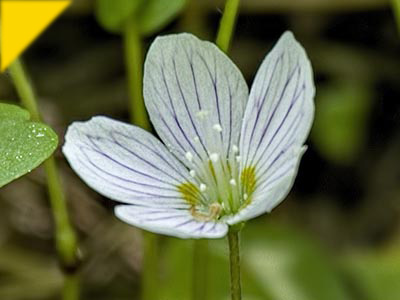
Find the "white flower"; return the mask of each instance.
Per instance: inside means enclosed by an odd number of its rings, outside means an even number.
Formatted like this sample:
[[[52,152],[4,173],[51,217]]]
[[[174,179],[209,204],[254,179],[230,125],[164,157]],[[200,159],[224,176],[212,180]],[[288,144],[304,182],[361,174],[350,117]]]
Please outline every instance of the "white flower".
[[[290,32],[286,32],[263,62],[257,74],[249,95],[246,83],[237,67],[212,43],[200,40],[189,34],[178,34],[157,38],[149,50],[145,64],[144,81],[144,98],[152,123],[164,144],[149,133],[137,127],[100,116],[85,122],[75,122],[69,127],[63,151],[72,167],[87,184],[105,196],[123,203],[115,208],[115,216],[130,224],[157,233],[186,238],[217,238],[226,235],[229,226],[245,221],[270,211],[284,199],[292,186],[314,115],[314,87],[311,67],[304,50]]]

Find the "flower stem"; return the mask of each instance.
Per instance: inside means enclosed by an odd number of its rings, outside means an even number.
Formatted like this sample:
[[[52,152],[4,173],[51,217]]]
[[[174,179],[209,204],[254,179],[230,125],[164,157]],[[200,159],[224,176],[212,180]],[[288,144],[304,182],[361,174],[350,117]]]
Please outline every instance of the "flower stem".
[[[149,121],[145,107],[142,93],[143,63],[142,44],[141,37],[133,18],[130,18],[126,23],[124,35],[125,45],[125,55],[128,81],[128,85],[130,96],[130,114],[132,123],[147,130],[151,130]]]
[[[128,84],[130,95],[130,114],[131,122],[136,125],[141,127],[146,130],[150,131],[151,127],[145,107],[142,93],[143,77],[143,64],[142,43],[140,34],[135,23],[135,19],[130,17],[125,26],[124,35],[126,66],[127,70]],[[153,300],[158,298],[157,288],[158,284],[158,239],[157,235],[147,232],[143,232],[143,256],[142,279],[142,300]]]
[[[37,122],[41,121],[41,117],[38,108],[35,94],[32,85],[20,60],[16,59],[9,67],[9,71],[18,94],[24,107],[29,111],[32,120]]]
[[[241,300],[241,288],[240,269],[239,234],[241,226],[238,227],[231,227],[228,234],[228,238],[230,255],[230,263],[231,285],[231,290],[232,300]],[[225,6],[224,12],[220,22],[220,25],[217,36],[216,41],[217,46],[224,52],[227,53],[229,49],[235,26],[239,8],[240,0],[227,0]]]
[[[220,26],[217,34],[216,43],[220,49],[224,52],[228,52],[234,29],[238,13],[239,8],[240,0],[227,0],[225,6],[223,15],[220,22]]]
[[[69,219],[67,206],[54,156],[52,156],[44,162],[51,208],[55,224],[55,232],[56,246],[59,259],[64,269],[66,284],[69,280],[69,276],[75,276],[74,274],[77,269],[79,262],[77,254],[78,252],[78,245],[76,236]],[[35,121],[41,121],[41,118],[34,89],[20,60],[17,59],[10,65],[9,70],[16,89],[23,105],[31,113],[31,119]],[[68,298],[71,299],[79,299],[77,298]]]
[[[240,267],[240,258],[239,235],[240,230],[241,226],[230,227],[228,235],[230,258],[231,289],[231,294],[232,300],[241,300],[241,290]],[[226,2],[223,15],[220,22],[220,26],[218,32],[216,40],[217,45],[223,52],[228,53],[228,52],[233,34],[239,9],[240,0],[226,0]]]
[[[193,256],[193,283],[192,290],[193,288],[192,300],[200,300],[207,299],[207,273],[208,251],[208,239],[201,239],[199,240],[195,240],[193,245],[194,249]]]
[[[74,300],[79,299],[80,287],[80,280],[78,275],[76,274],[71,274],[65,278],[65,281],[62,293],[62,300]]]
[[[398,30],[400,34],[400,0],[392,0],[392,7],[397,24]]]
[[[231,286],[231,300],[241,300],[241,289],[240,266],[240,252],[239,235],[240,229],[235,228],[231,227],[228,234],[229,249],[230,255],[230,264]]]

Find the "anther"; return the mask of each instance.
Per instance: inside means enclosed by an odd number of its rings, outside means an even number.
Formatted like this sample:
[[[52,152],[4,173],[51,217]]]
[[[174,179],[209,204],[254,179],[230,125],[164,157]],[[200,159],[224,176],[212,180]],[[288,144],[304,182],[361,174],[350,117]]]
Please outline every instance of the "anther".
[[[199,142],[199,140],[200,140],[198,136],[195,136],[194,139],[195,142]]]
[[[196,115],[201,119],[203,119],[208,115],[208,111],[204,110],[199,110],[201,111],[198,111]]]
[[[222,132],[222,128],[220,124],[214,124],[213,127],[214,130],[218,132]]]
[[[235,179],[231,178],[233,179],[230,179],[229,183],[233,186],[236,186],[236,182]]]
[[[195,170],[190,170],[190,172],[189,173],[191,177],[195,177],[196,175],[196,174]]]
[[[243,198],[245,200],[249,199],[248,198],[248,194],[246,193],[244,193]]]
[[[207,186],[203,183],[201,183],[200,186],[200,190],[201,192],[205,192],[207,188]]]
[[[238,146],[234,145],[233,144],[232,149],[233,153],[236,154],[240,151],[239,150]]]
[[[186,152],[185,156],[188,161],[191,162],[193,160],[193,156],[191,152]]]
[[[215,163],[216,162],[219,160],[219,154],[217,153],[211,153],[210,156],[211,161]]]

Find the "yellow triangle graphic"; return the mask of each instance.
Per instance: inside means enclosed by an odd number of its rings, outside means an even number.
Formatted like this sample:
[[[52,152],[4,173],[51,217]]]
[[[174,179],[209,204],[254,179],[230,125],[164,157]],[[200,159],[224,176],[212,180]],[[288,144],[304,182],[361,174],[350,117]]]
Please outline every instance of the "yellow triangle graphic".
[[[62,13],[70,4],[72,0],[45,0],[41,1],[29,0],[22,1],[18,0],[0,0],[1,18],[1,62],[1,71],[4,71],[29,45],[36,38],[41,34],[44,29]]]

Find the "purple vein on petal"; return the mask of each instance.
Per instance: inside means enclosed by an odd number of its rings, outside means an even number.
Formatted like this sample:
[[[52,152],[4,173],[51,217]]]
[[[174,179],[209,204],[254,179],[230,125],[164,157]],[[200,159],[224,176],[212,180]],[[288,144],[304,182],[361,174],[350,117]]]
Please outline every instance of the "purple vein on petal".
[[[138,174],[142,175],[142,176],[157,180],[158,181],[171,185],[171,182],[166,181],[162,180],[161,179],[150,175],[134,169],[130,167],[108,155],[102,151],[101,150],[96,143],[92,140],[90,136],[87,136],[89,140],[96,148],[97,149],[90,149],[92,150],[108,159],[126,169]],[[146,161],[139,157],[137,157],[143,161]],[[170,176],[168,176],[175,180],[177,180]],[[168,174],[169,173],[163,172],[164,174]],[[179,181],[176,182],[180,183]]]
[[[175,77],[177,84],[181,97],[183,103],[188,116],[192,126],[203,148],[205,155],[207,155],[208,151],[204,144],[202,139],[196,126],[194,122],[191,114],[188,107],[187,102],[182,89],[178,76],[176,66],[175,56],[172,62],[174,67],[174,71]]]
[[[289,133],[296,139],[296,135],[295,135],[297,127],[301,122],[301,120],[304,115],[303,111],[300,110],[296,115],[289,127],[286,131],[286,135],[284,135],[271,152],[270,156],[272,156],[275,151],[280,148],[282,142]],[[276,131],[266,147],[263,148],[263,151],[259,154],[257,160],[253,163],[251,164],[258,165],[263,158],[263,157],[265,153],[269,148],[272,143],[273,139],[276,137],[277,133],[285,121],[287,117],[288,116],[286,116]],[[301,91],[296,99],[297,98],[302,94]],[[270,158],[269,157],[266,159],[263,160],[266,161]],[[302,91],[304,91],[303,88]]]
[[[268,145],[263,148],[263,150],[262,155],[268,149],[274,140],[277,134],[280,130],[282,127],[295,104],[300,97],[301,93],[304,90],[303,87],[299,94],[295,94],[292,99],[290,103],[290,105],[286,113],[278,127],[269,141]],[[255,154],[257,153],[261,145],[270,125],[273,118],[278,108],[279,104],[283,98],[289,84],[287,81],[287,85],[286,83],[284,89],[282,92],[279,102],[275,107],[268,121],[266,126],[264,128],[262,134],[256,147]],[[297,77],[295,92],[296,93],[299,83],[299,78]],[[248,164],[253,164],[253,161],[256,155],[254,155],[251,162]]]
[[[258,150],[260,145],[261,144],[266,133],[277,111],[291,81],[296,71],[299,66],[297,64],[296,66],[292,71],[286,81],[277,102],[269,116],[266,124],[262,131],[262,134],[255,149],[254,156]],[[252,163],[247,161],[249,157],[246,157],[246,165],[248,165]],[[254,128],[258,126],[257,122],[253,128],[253,132],[255,131]],[[262,110],[260,108],[259,112]],[[251,158],[254,159],[254,158],[255,157]]]
[[[189,139],[181,126],[176,113],[175,108],[173,104],[173,100],[172,100],[167,82],[165,77],[164,66],[161,67],[161,72],[163,80],[163,83],[166,88],[168,96],[173,112],[173,118],[180,131],[185,139],[199,159],[201,160],[201,156],[200,155]]]
[[[276,59],[275,64],[266,88],[265,91],[264,95],[259,98],[261,99],[254,99],[254,105],[253,105],[251,113],[248,114],[251,115],[253,114],[254,109],[257,109],[256,118],[255,118],[253,127],[248,141],[245,143],[248,153],[250,145],[250,141],[252,141],[258,122],[262,109],[263,106],[270,88],[271,87],[272,79],[275,75],[278,64],[281,65],[280,63],[283,58],[283,54],[281,54],[277,60]],[[244,133],[245,132],[246,132],[250,124],[249,120],[246,121]],[[264,80],[261,82],[265,82],[265,76],[266,78],[268,72],[264,72]],[[246,160],[247,162],[247,157]]]
[[[165,196],[167,195],[161,196],[160,194],[156,194],[145,192],[142,190],[137,190],[126,187],[128,186],[123,186],[118,184],[114,182],[108,181],[110,180],[106,178],[101,175],[88,165],[82,160],[78,158],[78,161],[94,174],[94,175],[103,180],[109,184],[113,186],[121,189],[127,191],[145,195],[150,196],[162,198],[174,199],[178,199],[177,198],[176,196]],[[82,153],[84,153],[85,156],[88,161],[93,165],[88,156],[83,150],[84,149],[80,149]],[[131,196],[134,197],[134,195]]]

